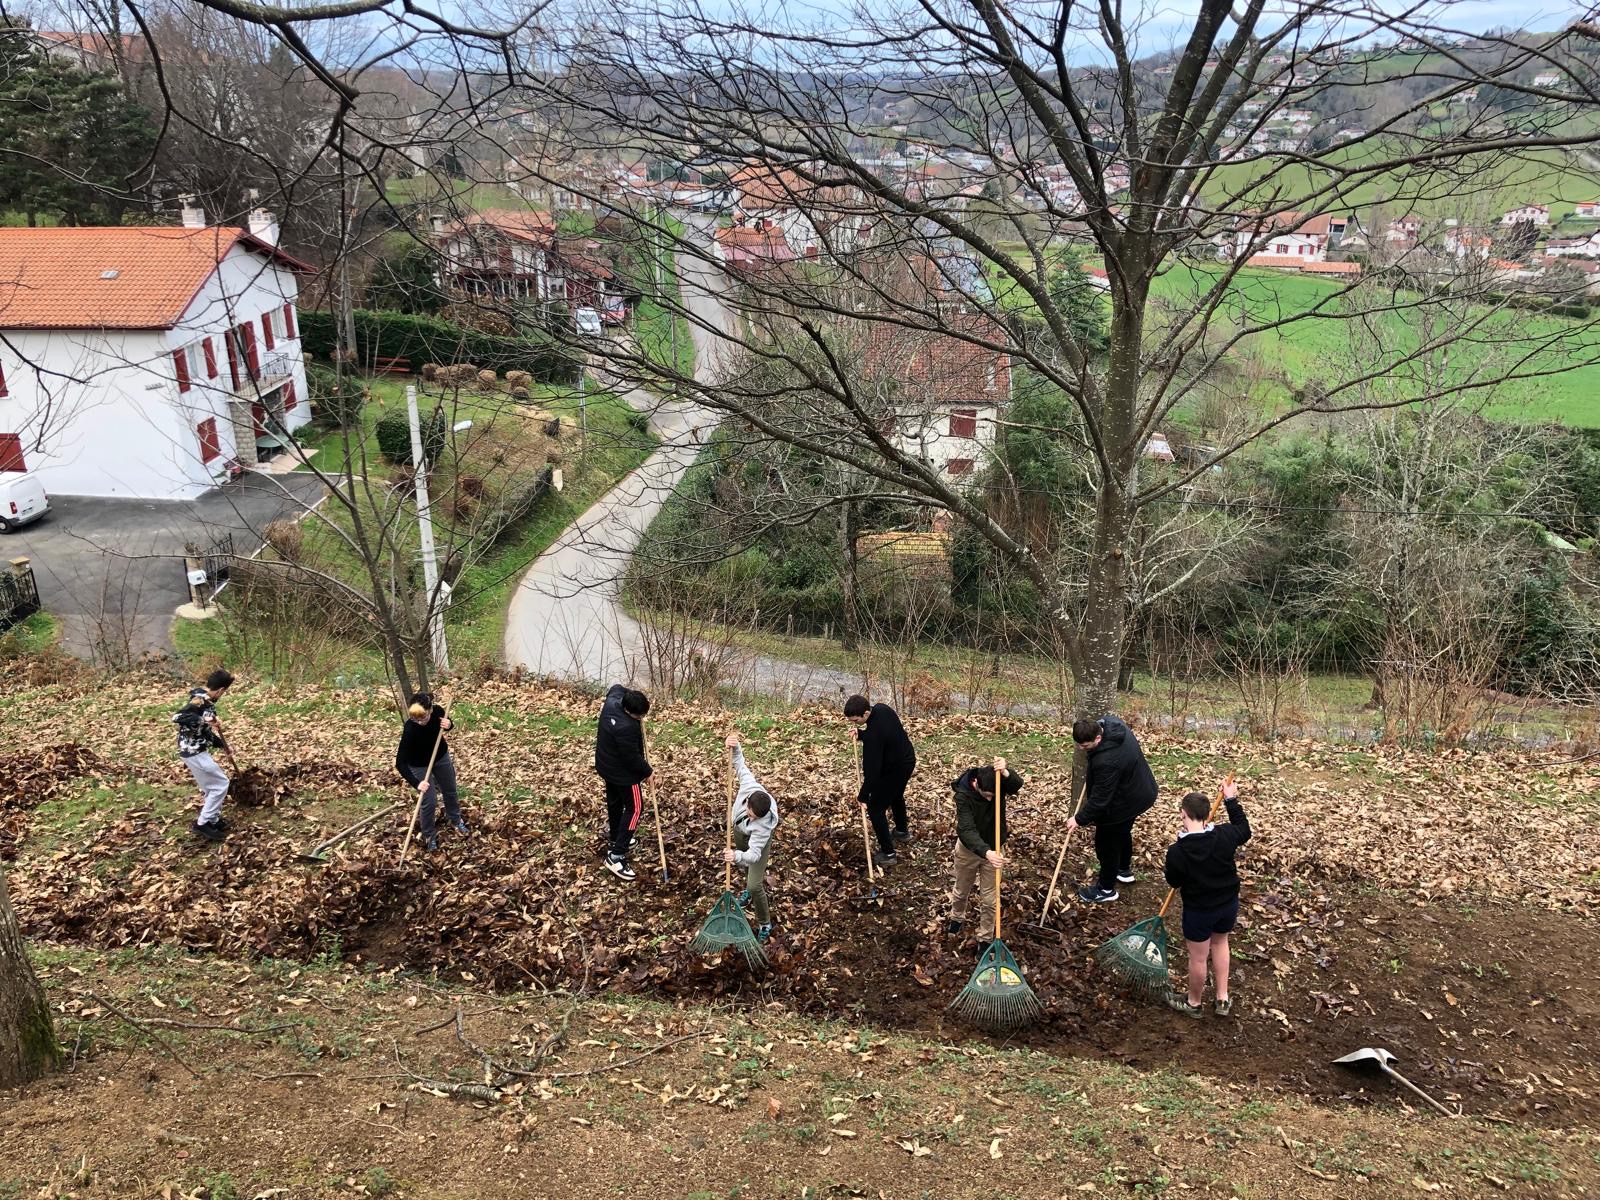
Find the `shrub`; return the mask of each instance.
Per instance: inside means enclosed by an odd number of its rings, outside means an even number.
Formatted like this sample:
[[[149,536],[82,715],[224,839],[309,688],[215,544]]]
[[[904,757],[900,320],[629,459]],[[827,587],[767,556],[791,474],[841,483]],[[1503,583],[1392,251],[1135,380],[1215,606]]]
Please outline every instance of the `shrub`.
[[[360,381],[347,375],[341,377],[338,373],[325,367],[307,366],[307,383],[315,419],[319,425],[328,428],[350,427],[358,424],[366,398],[366,391]]]
[[[388,462],[400,465],[412,465],[410,429],[407,416],[404,412],[385,413],[376,424],[375,433],[380,453]],[[447,423],[442,413],[436,410],[421,416],[420,424],[424,453],[430,462],[437,462],[444,449]]]
[[[573,382],[576,377],[576,363],[545,331],[528,329],[517,335],[482,332],[430,317],[385,310],[356,310],[353,315],[355,330],[355,361],[369,368],[379,358],[404,358],[417,365],[469,358],[481,367],[499,371],[522,370],[541,382]],[[327,312],[308,310],[301,312],[300,329],[303,346],[319,359],[331,359],[337,342],[333,317]]]
[[[511,388],[529,388],[533,380],[528,372],[519,370],[506,371],[505,380]]]
[[[530,393],[528,388],[524,386],[513,386],[510,390],[511,399],[520,403],[530,403]]]
[[[491,390],[495,387],[498,378],[496,372],[490,369],[485,369],[477,372],[476,379],[480,388],[486,391]]]
[[[302,555],[304,539],[304,532],[300,523],[285,518],[269,522],[262,528],[262,538],[281,559],[287,562],[299,562]]]

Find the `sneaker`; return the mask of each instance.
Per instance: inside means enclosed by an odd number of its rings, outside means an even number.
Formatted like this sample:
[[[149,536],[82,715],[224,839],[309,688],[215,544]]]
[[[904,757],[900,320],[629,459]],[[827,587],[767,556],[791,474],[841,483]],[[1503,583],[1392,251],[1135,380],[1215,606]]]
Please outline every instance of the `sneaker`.
[[[1200,1019],[1203,1015],[1203,1005],[1190,1005],[1186,993],[1172,992],[1167,995],[1167,1005],[1193,1019]]]
[[[1116,876],[1117,882],[1124,884],[1132,884],[1138,881],[1130,868],[1118,872]]]
[[[423,849],[431,853],[437,852],[439,848],[437,837],[436,835],[428,835],[423,842]]]
[[[892,836],[894,841],[903,844],[907,844],[911,842],[912,838],[908,830],[894,830]]]
[[[755,932],[756,939],[759,943],[763,943],[767,942],[771,935],[772,925],[770,923],[760,925]]]
[[[462,819],[458,818],[451,822],[451,827],[456,834],[461,835],[468,835],[468,828]]]
[[[1231,1013],[1231,998],[1216,1000],[1214,1004],[1214,1012],[1217,1017],[1228,1017]]]
[[[946,922],[945,931],[946,935],[954,935],[959,934],[962,928],[963,924],[961,920],[951,919]]]
[[[748,909],[750,901],[750,891],[746,889],[740,892],[736,898],[736,902],[741,909]]]
[[[1086,903],[1104,903],[1116,901],[1120,898],[1118,892],[1113,889],[1105,889],[1091,884],[1078,889],[1078,897]]]
[[[223,841],[227,833],[219,821],[214,821],[202,824],[198,820],[191,825],[192,832],[203,839],[214,843]]]
[[[898,859],[896,854],[892,852],[888,853],[883,853],[879,852],[874,855],[874,866],[880,870],[888,869],[897,865]]]
[[[631,882],[636,878],[635,873],[627,861],[614,855],[608,855],[604,864],[608,870],[621,880]]]

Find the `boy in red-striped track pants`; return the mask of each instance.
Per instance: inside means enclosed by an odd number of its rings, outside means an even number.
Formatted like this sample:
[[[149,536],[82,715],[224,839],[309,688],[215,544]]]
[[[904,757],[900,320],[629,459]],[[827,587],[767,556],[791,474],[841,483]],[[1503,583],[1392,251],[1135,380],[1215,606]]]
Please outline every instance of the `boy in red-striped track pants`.
[[[621,880],[633,881],[635,874],[629,862],[631,844],[642,814],[643,785],[653,772],[645,756],[642,722],[648,712],[649,700],[643,693],[615,684],[607,692],[598,720],[594,768],[604,782],[608,821],[608,850],[604,866]]]

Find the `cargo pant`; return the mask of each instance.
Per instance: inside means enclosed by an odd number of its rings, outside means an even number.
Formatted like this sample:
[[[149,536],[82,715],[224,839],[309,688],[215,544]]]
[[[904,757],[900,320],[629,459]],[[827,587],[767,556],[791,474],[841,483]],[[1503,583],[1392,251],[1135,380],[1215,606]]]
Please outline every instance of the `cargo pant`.
[[[746,888],[749,894],[749,907],[756,919],[758,926],[771,924],[768,900],[764,885],[768,862],[767,852],[756,863],[746,867]],[[736,827],[733,832],[734,847],[743,852],[748,849],[749,835]],[[768,852],[772,844],[768,841]]]
[[[182,760],[191,773],[202,794],[202,805],[197,824],[207,824],[218,819],[230,785],[229,778],[208,751],[186,756]]]
[[[955,889],[950,918],[959,921],[965,921],[974,884],[978,885],[980,910],[976,938],[985,942],[992,940],[995,934],[995,907],[997,880],[997,872],[984,856],[974,853],[958,841],[955,848],[954,863]]]

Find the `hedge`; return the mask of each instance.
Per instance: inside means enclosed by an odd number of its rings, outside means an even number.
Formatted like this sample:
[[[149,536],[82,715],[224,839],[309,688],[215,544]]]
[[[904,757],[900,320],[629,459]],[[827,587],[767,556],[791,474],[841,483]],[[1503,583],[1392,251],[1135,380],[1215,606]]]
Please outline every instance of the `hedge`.
[[[393,412],[384,414],[376,423],[375,433],[380,453],[389,462],[401,465],[411,465],[412,455],[409,420],[407,414]],[[437,464],[443,452],[446,434],[444,415],[436,410],[420,415],[419,424],[424,454],[431,464]]]
[[[356,310],[354,314],[356,365],[371,371],[379,360],[405,359],[414,373],[425,363],[449,364],[463,361],[497,371],[523,370],[544,384],[575,382],[577,363],[545,333],[533,330],[521,338],[481,332],[429,317],[386,310]],[[336,346],[335,325],[332,313],[312,310],[300,312],[300,332],[303,348],[317,359],[331,360]]]

